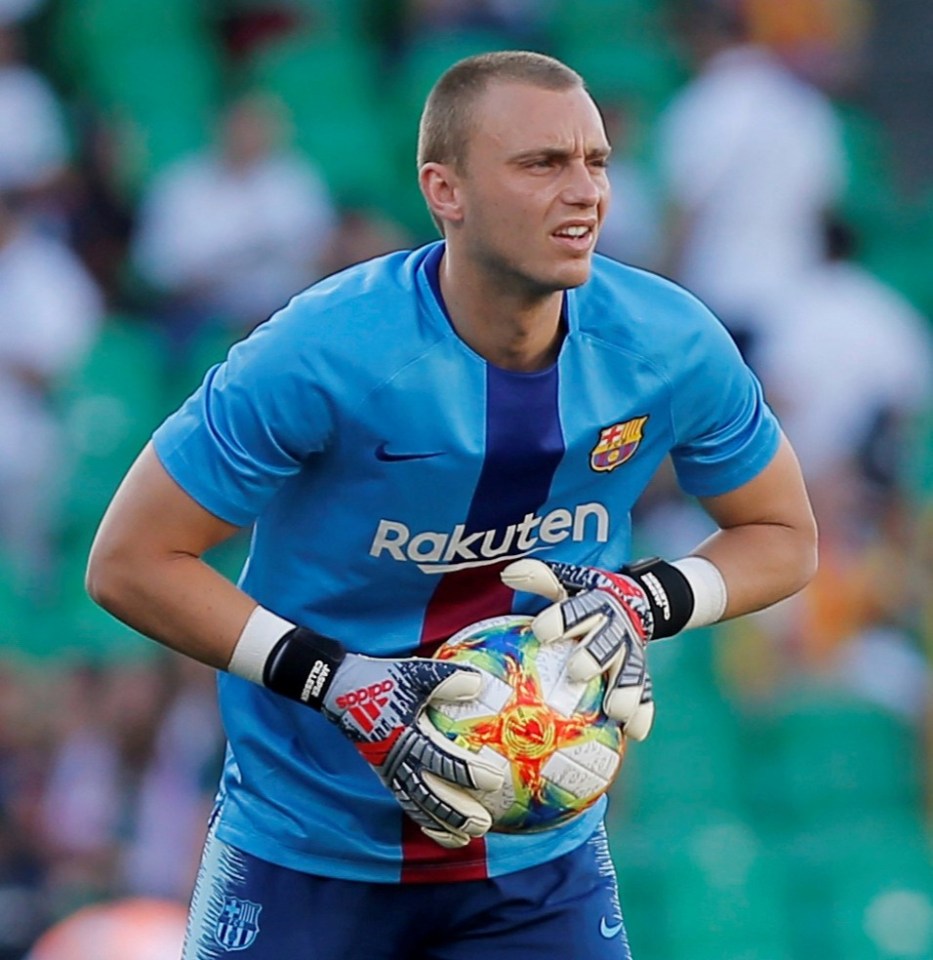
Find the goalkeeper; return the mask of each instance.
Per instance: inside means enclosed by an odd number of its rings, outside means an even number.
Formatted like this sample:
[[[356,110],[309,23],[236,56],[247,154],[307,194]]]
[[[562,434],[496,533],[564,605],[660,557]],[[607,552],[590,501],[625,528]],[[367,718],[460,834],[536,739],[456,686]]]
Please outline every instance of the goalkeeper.
[[[220,707],[229,747],[192,902],[185,960],[243,952],[253,960],[305,957],[329,960],[627,960],[629,952],[602,819],[604,802],[557,829],[519,836],[489,832],[490,817],[470,791],[495,787],[496,771],[440,738],[423,717],[426,702],[474,697],[480,680],[473,670],[429,659],[439,642],[478,619],[510,612],[534,613],[541,637],[579,636],[573,669],[580,675],[608,674],[607,709],[633,738],[647,735],[654,711],[644,649],[648,640],[764,607],[803,587],[815,566],[815,527],[795,457],[724,328],[693,296],[661,278],[593,254],[609,199],[607,140],[601,116],[578,75],[551,57],[501,51],[461,61],[440,77],[425,105],[419,134],[419,183],[443,240],[360,264],[312,286],[235,347],[187,402],[161,425],[128,473],[101,524],[89,561],[88,590],[98,602],[139,631],[218,670]],[[668,454],[684,491],[699,498],[720,529],[688,558],[631,565],[630,509]],[[236,586],[211,569],[201,557],[245,526],[252,531],[249,557]]]

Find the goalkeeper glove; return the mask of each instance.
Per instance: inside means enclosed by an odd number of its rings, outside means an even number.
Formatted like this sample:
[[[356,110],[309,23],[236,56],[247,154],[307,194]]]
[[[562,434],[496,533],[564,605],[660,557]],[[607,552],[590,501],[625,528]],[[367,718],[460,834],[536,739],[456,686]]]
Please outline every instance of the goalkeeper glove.
[[[408,815],[426,835],[444,847],[457,848],[486,833],[492,824],[490,814],[467,790],[495,790],[502,784],[501,772],[447,739],[424,716],[425,707],[432,701],[467,701],[478,695],[482,679],[476,670],[426,658],[375,658],[347,652],[341,643],[307,629],[292,626],[259,607],[250,619],[231,660],[229,671],[258,680],[271,690],[318,710],[350,739]],[[267,636],[271,625],[288,630],[269,647],[269,640],[256,642],[258,633]],[[261,676],[257,676],[255,651],[265,646]]]
[[[693,593],[687,580],[677,568],[660,560],[648,560],[614,573],[592,567],[524,558],[509,565],[502,572],[502,581],[513,589],[535,593],[555,602],[534,618],[533,631],[543,643],[566,637],[580,638],[580,645],[568,662],[568,673],[573,679],[588,680],[604,672],[608,678],[603,707],[606,714],[619,722],[626,736],[642,741],[650,733],[655,711],[650,676],[647,669],[645,647],[652,638],[673,635],[685,626],[693,610]]]

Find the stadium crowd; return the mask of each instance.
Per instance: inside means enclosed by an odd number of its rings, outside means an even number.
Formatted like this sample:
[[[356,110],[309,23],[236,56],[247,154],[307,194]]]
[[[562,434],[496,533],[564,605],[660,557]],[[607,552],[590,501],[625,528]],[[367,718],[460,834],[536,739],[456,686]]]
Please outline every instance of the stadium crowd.
[[[927,587],[933,575],[933,285],[921,265],[933,256],[933,210],[926,187],[900,181],[881,120],[863,105],[874,11],[868,2],[517,0],[352,0],[0,0],[0,960],[21,960],[41,931],[82,904],[131,895],[186,901],[222,755],[210,670],[158,651],[93,608],[83,595],[82,567],[95,525],[115,484],[156,423],[195,386],[205,369],[294,292],[349,263],[434,238],[432,226],[413,188],[413,137],[422,93],[447,64],[479,49],[525,46],[555,54],[583,73],[604,111],[613,141],[614,204],[600,243],[604,253],[681,280],[718,313],[759,375],[801,458],[821,528],[821,571],[805,593],[760,615],[711,631],[679,667],[674,646],[658,654],[658,730],[642,749],[645,772],[619,784],[615,815],[622,834],[673,780],[654,774],[649,752],[714,749],[678,732],[678,702],[709,712],[704,740],[720,736],[745,747],[731,770],[757,755],[756,724],[812,688],[894,719],[912,750],[928,738],[933,610]],[[637,513],[641,552],[676,556],[698,540],[704,521],[661,473]],[[924,822],[926,768],[890,802]],[[716,956],[811,956],[805,916],[781,953],[721,952]],[[927,878],[928,933],[915,952],[863,954],[907,958],[933,955],[933,878]],[[644,901],[629,920],[637,957],[685,957],[638,943]],[[757,801],[778,817],[779,770]],[[859,777],[838,788],[850,814],[858,804]],[[234,543],[216,562],[234,574],[242,546]],[[645,847],[632,837],[632,864]],[[724,803],[714,791],[696,803]]]

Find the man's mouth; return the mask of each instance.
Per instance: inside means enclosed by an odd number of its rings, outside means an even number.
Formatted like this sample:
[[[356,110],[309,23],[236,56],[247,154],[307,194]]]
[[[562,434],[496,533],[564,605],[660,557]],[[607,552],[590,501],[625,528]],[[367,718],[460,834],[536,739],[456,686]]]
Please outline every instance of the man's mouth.
[[[576,251],[587,251],[591,246],[595,235],[593,226],[586,224],[569,224],[558,229],[551,235],[563,245]]]

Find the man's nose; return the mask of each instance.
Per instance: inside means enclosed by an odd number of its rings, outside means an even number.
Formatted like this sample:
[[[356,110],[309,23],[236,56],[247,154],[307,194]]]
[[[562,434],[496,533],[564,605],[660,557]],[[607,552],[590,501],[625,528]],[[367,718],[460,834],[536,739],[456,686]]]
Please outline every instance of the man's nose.
[[[601,171],[596,173],[585,161],[579,160],[568,165],[566,182],[562,194],[563,199],[568,203],[577,206],[595,206],[601,198],[604,189],[603,185],[604,177]]]

